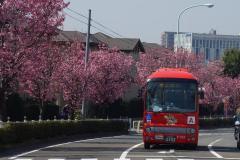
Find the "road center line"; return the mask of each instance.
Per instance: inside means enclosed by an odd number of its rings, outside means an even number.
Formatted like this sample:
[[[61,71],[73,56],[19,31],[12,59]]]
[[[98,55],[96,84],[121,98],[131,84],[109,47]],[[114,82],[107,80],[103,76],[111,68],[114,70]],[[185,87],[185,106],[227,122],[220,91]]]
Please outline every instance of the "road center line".
[[[136,148],[143,144],[144,143],[141,143],[137,144],[129,148],[121,154],[120,158],[118,159],[121,160],[125,160],[127,156],[128,153],[135,148]]]
[[[222,138],[221,138],[219,139],[218,139],[212,142],[208,145],[208,148],[211,154],[213,154],[215,157],[220,158],[225,158],[223,157],[213,150],[212,146],[216,143],[222,140]]]

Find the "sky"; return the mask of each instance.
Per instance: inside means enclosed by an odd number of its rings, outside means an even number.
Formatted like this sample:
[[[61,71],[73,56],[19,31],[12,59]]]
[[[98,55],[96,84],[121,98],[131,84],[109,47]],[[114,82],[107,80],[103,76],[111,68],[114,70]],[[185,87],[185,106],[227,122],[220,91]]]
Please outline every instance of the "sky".
[[[88,17],[88,10],[92,9],[92,19],[100,23],[126,38],[139,38],[144,42],[161,43],[161,33],[165,31],[177,31],[177,22],[179,13],[184,9],[190,6],[209,3],[216,5],[212,8],[200,7],[190,9],[181,16],[180,21],[180,32],[185,32],[208,33],[211,29],[215,29],[218,34],[229,34],[238,35],[240,32],[239,8],[240,4],[240,0],[63,0],[66,2],[70,2],[69,8],[78,12]],[[87,32],[87,25],[76,20],[77,19],[87,22],[87,20],[80,16],[71,12],[67,9],[65,9],[66,17],[63,28],[65,30],[74,30],[82,32]],[[102,30],[109,35],[113,35],[118,38],[121,37],[108,30],[105,30],[96,24],[92,23],[93,27],[91,27],[91,33],[102,32],[99,30]],[[69,15],[76,18],[72,19]]]

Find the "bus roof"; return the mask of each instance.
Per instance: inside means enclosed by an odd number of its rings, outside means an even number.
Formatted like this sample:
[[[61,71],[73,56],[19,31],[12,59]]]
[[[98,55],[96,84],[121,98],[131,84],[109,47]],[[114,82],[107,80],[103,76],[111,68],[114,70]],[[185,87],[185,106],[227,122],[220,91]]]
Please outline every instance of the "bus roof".
[[[186,79],[197,80],[197,78],[190,73],[189,73],[187,69],[183,68],[162,68],[152,73],[148,78],[148,79],[163,78],[173,78]]]

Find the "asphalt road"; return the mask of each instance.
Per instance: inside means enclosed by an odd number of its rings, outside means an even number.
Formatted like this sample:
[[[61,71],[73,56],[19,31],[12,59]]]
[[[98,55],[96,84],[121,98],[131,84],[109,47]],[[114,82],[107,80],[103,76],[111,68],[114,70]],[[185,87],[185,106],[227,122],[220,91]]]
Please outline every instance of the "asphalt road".
[[[213,130],[202,130],[199,137],[199,145],[196,150],[192,150],[188,148],[184,148],[183,146],[154,146],[149,150],[144,150],[142,142],[142,138],[140,134],[135,134],[107,137],[98,138],[81,140],[75,141],[39,148],[26,152],[13,155],[9,155],[5,157],[0,158],[0,160],[7,160],[11,159],[18,160],[196,160],[219,159],[240,160],[240,151],[236,147],[236,142],[233,136],[233,129],[217,129]]]

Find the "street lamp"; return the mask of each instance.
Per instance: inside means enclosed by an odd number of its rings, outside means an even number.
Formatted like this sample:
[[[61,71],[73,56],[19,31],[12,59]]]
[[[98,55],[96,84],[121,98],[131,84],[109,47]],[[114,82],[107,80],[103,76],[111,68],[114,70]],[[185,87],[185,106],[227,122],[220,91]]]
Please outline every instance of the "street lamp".
[[[211,8],[214,7],[214,4],[201,4],[199,5],[195,5],[188,7],[181,11],[178,17],[177,32],[177,42],[176,51],[178,49],[179,43],[179,26],[180,20],[181,14],[182,16],[184,12],[192,8],[204,6],[205,7]]]

